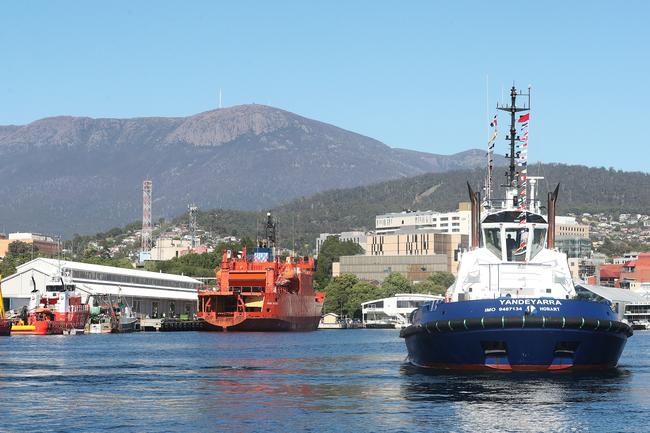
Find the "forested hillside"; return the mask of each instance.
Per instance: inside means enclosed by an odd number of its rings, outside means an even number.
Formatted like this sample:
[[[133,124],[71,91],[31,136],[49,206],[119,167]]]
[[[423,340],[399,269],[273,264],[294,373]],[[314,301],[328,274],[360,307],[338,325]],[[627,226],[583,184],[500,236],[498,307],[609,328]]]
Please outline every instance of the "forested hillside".
[[[350,230],[368,230],[374,228],[374,215],[389,212],[398,212],[406,209],[448,211],[456,209],[460,201],[467,201],[467,181],[477,190],[481,190],[484,174],[484,170],[462,170],[443,173],[433,173],[354,188],[333,190],[294,200],[272,210],[279,222],[279,235],[282,245],[303,248],[307,245],[312,246],[319,233],[327,232],[332,233]],[[556,164],[538,164],[530,167],[529,173],[546,177],[538,185],[540,199],[545,201],[546,193],[560,183],[559,213],[564,214],[569,212],[646,213],[650,210],[650,175],[646,173],[617,171],[612,169]],[[262,212],[257,213],[226,210],[200,211],[198,222],[201,227],[214,232],[255,236],[257,226],[261,227],[264,216]],[[499,168],[494,177],[498,181],[503,178],[503,169]]]

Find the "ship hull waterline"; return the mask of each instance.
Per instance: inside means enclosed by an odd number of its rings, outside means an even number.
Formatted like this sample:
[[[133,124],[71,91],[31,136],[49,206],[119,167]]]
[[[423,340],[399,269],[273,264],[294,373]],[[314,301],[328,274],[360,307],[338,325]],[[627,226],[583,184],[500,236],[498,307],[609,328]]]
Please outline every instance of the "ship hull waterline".
[[[413,365],[424,368],[451,370],[483,370],[528,371],[577,370],[583,369],[602,370],[616,367],[620,356],[624,348],[627,338],[622,335],[589,330],[527,329],[496,329],[494,330],[479,330],[451,333],[419,333],[406,337],[406,344],[409,354],[408,359]],[[493,356],[486,354],[485,342],[502,341],[504,351]],[[574,353],[558,356],[557,347],[563,342],[572,342],[577,346]]]
[[[409,361],[416,366],[437,369],[526,371],[546,371],[592,369],[602,370],[616,367],[627,340],[634,333],[628,325],[619,321],[607,303],[573,300],[497,298],[493,300],[482,300],[432,304],[419,308],[412,325],[401,331],[400,336],[405,338]]]
[[[232,320],[212,320],[208,319],[204,320],[205,325],[202,330],[216,332],[302,332],[315,331],[318,327],[320,316],[312,317],[275,318],[253,317],[249,317]]]

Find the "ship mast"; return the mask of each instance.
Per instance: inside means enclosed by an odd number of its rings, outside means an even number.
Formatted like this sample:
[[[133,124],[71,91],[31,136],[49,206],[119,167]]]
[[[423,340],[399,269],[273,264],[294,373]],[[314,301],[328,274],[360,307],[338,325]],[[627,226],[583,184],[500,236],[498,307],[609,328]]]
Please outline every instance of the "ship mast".
[[[277,224],[272,217],[271,212],[267,212],[267,220],[265,228],[265,240],[267,243],[267,247],[274,248],[276,243],[276,228]]]
[[[497,109],[503,111],[510,113],[510,131],[506,138],[510,143],[510,153],[505,155],[509,160],[509,170],[506,174],[507,184],[502,186],[506,188],[506,196],[508,200],[512,200],[512,206],[517,207],[519,203],[519,199],[517,192],[519,185],[519,177],[516,168],[516,160],[519,156],[519,152],[516,151],[516,143],[521,140],[516,131],[516,113],[530,110],[530,88],[526,94],[519,90],[518,92],[514,85],[511,89],[511,105],[501,105],[497,103]],[[517,101],[517,97],[528,97],[528,103],[520,107],[516,105]]]

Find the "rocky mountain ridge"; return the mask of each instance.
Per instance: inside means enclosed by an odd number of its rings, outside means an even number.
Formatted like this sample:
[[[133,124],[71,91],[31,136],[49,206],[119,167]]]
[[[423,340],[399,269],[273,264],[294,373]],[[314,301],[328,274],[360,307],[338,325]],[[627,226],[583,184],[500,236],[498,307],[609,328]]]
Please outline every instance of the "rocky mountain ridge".
[[[392,148],[371,138],[276,108],[253,104],[214,110],[187,117],[154,117],[118,119],[61,116],[42,119],[23,126],[0,126],[0,220],[8,231],[23,230],[65,234],[90,233],[139,219],[141,214],[141,181],[149,177],[154,183],[153,218],[175,216],[192,202],[203,208],[263,209],[326,190],[364,185],[426,173],[478,167],[484,166],[485,154],[480,150],[470,150],[452,155],[436,154]]]

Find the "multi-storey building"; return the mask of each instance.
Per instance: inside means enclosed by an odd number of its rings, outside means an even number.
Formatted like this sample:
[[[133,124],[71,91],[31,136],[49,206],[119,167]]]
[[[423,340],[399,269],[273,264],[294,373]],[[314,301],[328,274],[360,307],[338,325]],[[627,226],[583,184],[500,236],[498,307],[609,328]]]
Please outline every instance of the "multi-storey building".
[[[440,232],[448,233],[469,234],[470,228],[470,210],[467,204],[461,203],[458,211],[442,213],[430,210],[426,211],[407,211],[395,213],[388,213],[376,216],[375,222],[375,226],[377,234],[391,233],[401,229],[431,229]]]
[[[60,246],[58,242],[52,238],[48,236],[36,233],[11,233],[4,238],[0,238],[0,257],[5,257],[9,249],[9,245],[14,242],[21,242],[32,245],[34,247],[35,251],[45,256],[54,257],[60,252]]]
[[[589,235],[589,225],[579,224],[574,217],[562,216],[556,216],[555,237],[556,248],[560,251],[565,253],[570,258],[581,258],[590,257],[592,250],[592,244]]]

